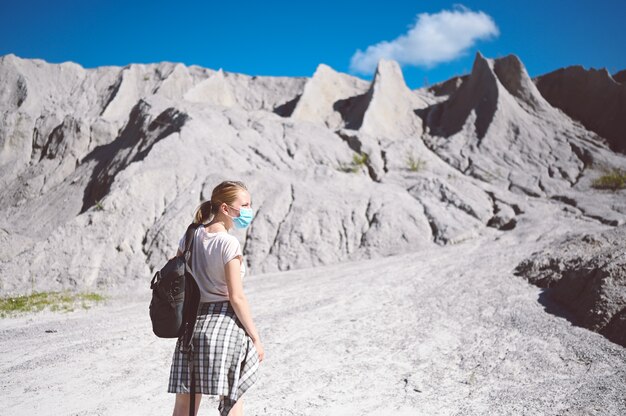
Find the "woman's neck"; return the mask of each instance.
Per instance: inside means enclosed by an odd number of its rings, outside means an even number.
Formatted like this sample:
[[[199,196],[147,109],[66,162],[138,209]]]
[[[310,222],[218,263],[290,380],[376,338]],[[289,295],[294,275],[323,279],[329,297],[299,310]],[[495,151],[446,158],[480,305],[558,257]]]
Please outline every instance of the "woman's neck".
[[[211,222],[205,225],[205,230],[212,233],[219,232],[228,232],[228,230],[225,225],[223,221],[211,221]]]

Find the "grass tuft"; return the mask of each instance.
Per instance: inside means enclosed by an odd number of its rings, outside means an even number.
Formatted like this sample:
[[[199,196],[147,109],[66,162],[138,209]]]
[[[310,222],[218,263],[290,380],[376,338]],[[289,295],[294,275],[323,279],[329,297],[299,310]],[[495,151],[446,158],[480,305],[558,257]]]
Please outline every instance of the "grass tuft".
[[[352,163],[357,166],[362,166],[366,164],[368,157],[369,156],[365,153],[360,153],[358,154],[354,154]]]
[[[426,161],[421,159],[421,158],[416,159],[413,155],[414,154],[409,154],[407,158],[408,169],[414,172],[418,172],[424,169],[426,165]]]
[[[32,294],[13,297],[0,298],[0,318],[18,315],[25,313],[38,312],[47,309],[53,311],[70,312],[79,306],[85,309],[89,309],[92,305],[105,300],[105,296],[95,293],[50,292],[36,292]]]
[[[592,186],[597,189],[609,189],[614,191],[626,188],[626,171],[621,169],[614,169],[607,172],[603,175],[593,181]]]
[[[357,154],[354,154],[352,160],[349,164],[343,163],[339,163],[338,170],[344,172],[348,172],[355,173],[359,171],[362,166],[366,165],[368,159],[368,155],[365,153],[361,153]]]

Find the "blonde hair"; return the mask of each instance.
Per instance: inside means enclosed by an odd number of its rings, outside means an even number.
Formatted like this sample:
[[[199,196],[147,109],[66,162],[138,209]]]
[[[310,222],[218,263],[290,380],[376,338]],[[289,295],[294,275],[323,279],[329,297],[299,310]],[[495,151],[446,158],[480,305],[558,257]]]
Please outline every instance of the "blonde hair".
[[[213,216],[217,214],[218,210],[222,203],[226,203],[228,205],[232,205],[236,200],[240,191],[242,190],[247,191],[247,188],[243,182],[237,181],[223,181],[214,188],[211,195],[211,199],[200,204],[196,210],[194,216],[194,224],[202,224],[211,220]]]

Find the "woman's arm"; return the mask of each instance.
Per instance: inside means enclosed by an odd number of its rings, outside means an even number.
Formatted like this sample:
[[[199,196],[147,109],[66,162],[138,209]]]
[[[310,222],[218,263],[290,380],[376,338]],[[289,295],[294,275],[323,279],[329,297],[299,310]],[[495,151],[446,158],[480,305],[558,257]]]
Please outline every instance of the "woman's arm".
[[[261,361],[263,360],[264,353],[257,330],[254,324],[247,298],[244,293],[240,274],[241,262],[239,255],[225,264],[225,274],[229,297],[230,302],[238,317],[241,322],[254,343]]]

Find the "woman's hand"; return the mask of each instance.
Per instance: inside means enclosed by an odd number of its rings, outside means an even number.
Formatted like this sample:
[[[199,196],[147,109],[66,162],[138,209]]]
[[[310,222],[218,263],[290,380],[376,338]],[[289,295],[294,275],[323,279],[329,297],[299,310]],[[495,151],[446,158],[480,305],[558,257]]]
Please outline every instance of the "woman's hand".
[[[258,353],[259,358],[259,362],[262,362],[264,358],[264,349],[262,344],[260,340],[256,340],[255,342],[254,340],[254,345]]]

